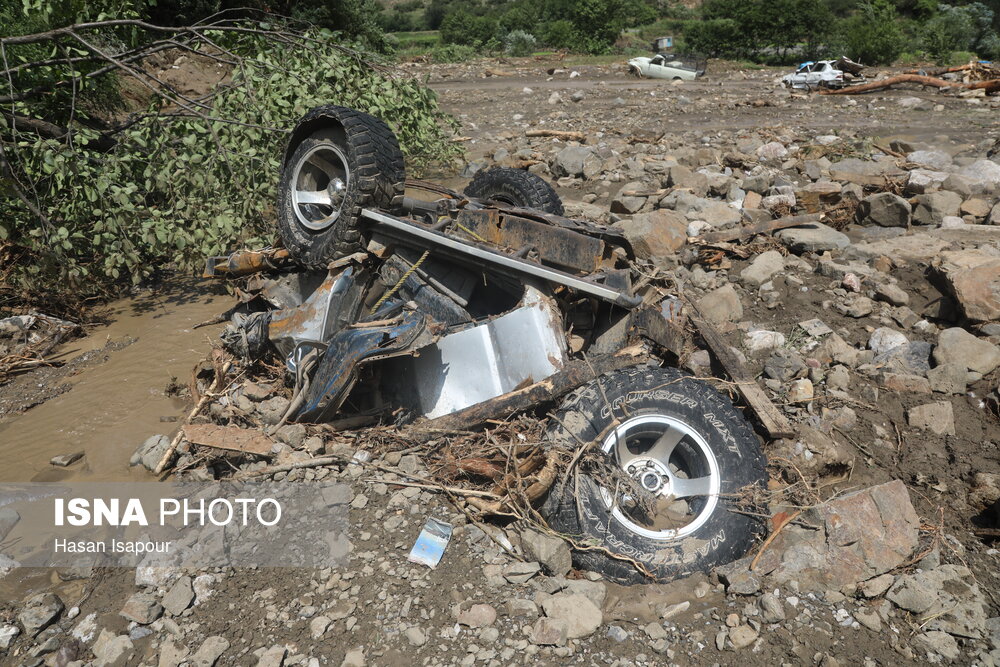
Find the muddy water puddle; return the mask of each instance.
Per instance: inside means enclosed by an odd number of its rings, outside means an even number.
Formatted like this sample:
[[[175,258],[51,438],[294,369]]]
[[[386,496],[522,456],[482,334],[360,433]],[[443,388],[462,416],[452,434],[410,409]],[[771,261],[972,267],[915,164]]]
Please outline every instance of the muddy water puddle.
[[[68,363],[82,355],[100,353],[108,358],[102,363],[89,363],[77,374],[65,378],[68,390],[18,415],[10,415],[0,423],[0,481],[13,482],[67,480],[107,481],[150,478],[145,472],[129,468],[129,460],[136,447],[148,437],[158,433],[171,434],[178,426],[174,423],[161,421],[161,417],[172,418],[182,414],[184,402],[165,395],[164,389],[173,376],[186,385],[194,365],[207,356],[210,341],[216,338],[222,325],[192,328],[226,310],[232,303],[218,285],[192,279],[175,279],[159,290],[114,303],[111,307],[111,323],[62,348],[60,357]],[[64,469],[49,465],[53,456],[85,451],[84,460]]]

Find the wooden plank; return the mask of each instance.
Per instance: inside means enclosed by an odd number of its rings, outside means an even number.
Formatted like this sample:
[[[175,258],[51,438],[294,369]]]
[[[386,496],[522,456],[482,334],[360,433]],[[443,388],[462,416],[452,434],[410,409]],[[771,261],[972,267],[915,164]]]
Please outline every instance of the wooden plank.
[[[273,444],[272,440],[259,431],[234,427],[219,426],[212,424],[187,424],[182,427],[184,438],[193,444],[229,451],[248,453],[259,456],[270,457]]]
[[[723,367],[736,386],[744,400],[760,421],[770,439],[793,438],[795,431],[784,415],[777,409],[754,378],[732,352],[715,327],[702,317],[693,303],[687,302],[690,320],[697,330],[713,355]]]
[[[689,240],[692,243],[713,243],[747,239],[755,235],[821,221],[823,215],[815,213],[811,214],[785,217],[746,227],[707,233]]]

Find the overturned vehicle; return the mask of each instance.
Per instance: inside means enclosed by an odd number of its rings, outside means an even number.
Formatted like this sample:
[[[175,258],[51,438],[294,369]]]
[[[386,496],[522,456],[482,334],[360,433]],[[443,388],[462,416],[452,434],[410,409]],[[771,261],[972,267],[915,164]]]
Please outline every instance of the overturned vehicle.
[[[250,275],[245,302],[222,337],[229,348],[251,359],[277,350],[296,389],[284,420],[317,423],[373,415],[395,424],[413,423],[442,432],[473,428],[529,410],[549,413],[545,447],[562,455],[565,466],[535,505],[552,530],[573,537],[578,564],[622,582],[671,577],[729,562],[745,554],[762,527],[752,498],[767,478],[761,444],[747,420],[722,393],[674,368],[684,340],[677,299],[634,271],[630,245],[615,228],[566,218],[559,197],[543,179],[518,169],[495,168],[479,172],[462,194],[427,182],[405,179],[402,155],[392,132],[382,121],[357,111],[331,106],[314,109],[294,128],[283,159],[278,207],[281,249],[209,259],[209,275]],[[583,452],[594,454],[601,465],[581,464]]]

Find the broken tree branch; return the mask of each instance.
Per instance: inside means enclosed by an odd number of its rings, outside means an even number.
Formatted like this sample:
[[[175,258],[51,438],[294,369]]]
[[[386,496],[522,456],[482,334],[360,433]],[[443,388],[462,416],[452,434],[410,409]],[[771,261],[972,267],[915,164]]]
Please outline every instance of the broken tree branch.
[[[717,330],[703,317],[694,303],[685,299],[689,318],[715,358],[730,377],[746,403],[758,418],[768,436],[771,440],[793,437],[795,432],[788,420],[772,403],[755,379],[730,349]]]
[[[913,74],[902,74],[864,84],[860,84],[839,89],[826,89],[819,91],[821,95],[846,95],[866,93],[885,89],[901,83],[913,83],[924,86],[942,88],[984,89],[987,93],[1000,92],[1000,79],[969,83],[953,81],[948,81],[938,78]]]

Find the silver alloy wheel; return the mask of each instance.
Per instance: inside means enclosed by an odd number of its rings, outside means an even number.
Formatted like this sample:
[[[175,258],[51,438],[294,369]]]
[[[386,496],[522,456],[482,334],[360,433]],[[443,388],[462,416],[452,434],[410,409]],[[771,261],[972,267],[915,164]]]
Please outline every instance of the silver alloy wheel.
[[[314,231],[321,231],[334,223],[340,215],[351,176],[346,157],[336,145],[324,142],[308,151],[295,166],[291,181],[293,189],[293,207],[297,220],[305,227]]]
[[[704,438],[681,420],[664,415],[646,414],[629,418],[617,426],[603,441],[602,450],[651,497],[655,504],[653,516],[644,512],[626,490],[600,489],[604,503],[611,511],[612,517],[632,532],[651,539],[667,540],[681,538],[699,529],[714,512],[718,503],[721,481],[717,459]]]

